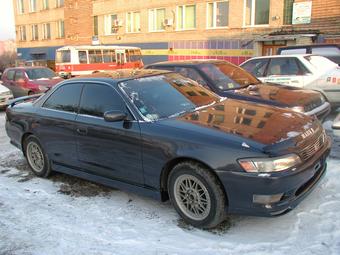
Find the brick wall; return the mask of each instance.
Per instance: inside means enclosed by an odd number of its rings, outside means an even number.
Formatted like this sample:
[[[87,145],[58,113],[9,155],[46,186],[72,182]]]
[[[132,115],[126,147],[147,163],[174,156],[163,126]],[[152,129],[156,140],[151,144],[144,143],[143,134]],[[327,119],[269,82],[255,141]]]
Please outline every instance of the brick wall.
[[[308,29],[319,30],[325,34],[340,34],[340,0],[312,0],[312,15],[311,24],[303,25],[297,25],[291,26],[295,29]],[[304,2],[307,0],[295,0],[295,2]]]
[[[93,30],[92,5],[92,0],[65,0],[65,32],[65,45],[74,45],[91,44],[92,40]]]

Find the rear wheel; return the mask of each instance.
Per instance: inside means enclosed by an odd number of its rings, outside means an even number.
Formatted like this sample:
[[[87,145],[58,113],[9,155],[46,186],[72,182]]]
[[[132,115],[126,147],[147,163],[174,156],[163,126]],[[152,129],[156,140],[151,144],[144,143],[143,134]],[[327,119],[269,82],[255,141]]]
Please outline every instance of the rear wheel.
[[[186,222],[196,227],[207,228],[213,228],[223,221],[225,217],[226,199],[222,188],[217,179],[210,171],[200,164],[191,162],[185,162],[177,165],[170,173],[168,181],[168,185],[170,198],[176,210]]]
[[[28,93],[28,97],[29,96],[36,94],[32,91],[29,91]]]
[[[49,176],[51,172],[50,163],[47,156],[38,140],[35,136],[31,135],[26,138],[24,144],[24,152],[27,159],[27,161],[33,173],[41,177],[47,177]]]

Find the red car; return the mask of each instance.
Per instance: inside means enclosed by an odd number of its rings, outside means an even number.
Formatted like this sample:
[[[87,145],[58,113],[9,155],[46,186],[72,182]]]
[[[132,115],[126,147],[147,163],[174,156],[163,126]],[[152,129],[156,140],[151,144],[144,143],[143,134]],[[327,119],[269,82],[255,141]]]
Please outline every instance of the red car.
[[[44,92],[59,82],[63,80],[63,79],[57,76],[51,69],[44,67],[15,67],[13,68],[7,68],[4,72],[1,78],[3,85],[10,89],[12,92],[14,97],[18,97],[30,95]]]

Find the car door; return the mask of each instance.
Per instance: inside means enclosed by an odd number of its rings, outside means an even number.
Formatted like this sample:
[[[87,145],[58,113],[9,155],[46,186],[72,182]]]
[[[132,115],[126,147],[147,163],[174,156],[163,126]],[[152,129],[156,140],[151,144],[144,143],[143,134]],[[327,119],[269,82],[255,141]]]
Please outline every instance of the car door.
[[[28,90],[25,86],[27,82],[27,78],[25,72],[22,70],[16,70],[14,80],[14,89],[16,93],[17,97],[26,96],[28,95]]]
[[[129,115],[129,120],[114,122],[108,122],[104,120],[103,116],[105,112],[114,110],[129,113],[123,100],[116,90],[107,84],[95,83],[85,84],[80,103],[80,109],[76,119],[77,121],[77,143],[78,159],[85,172],[113,179],[124,181],[138,185],[144,183],[143,177],[142,162],[141,139],[139,123],[133,120],[133,116]]]
[[[77,153],[76,155],[75,121],[78,109],[79,102],[82,89],[82,84],[70,83],[59,87],[49,96],[39,109],[37,121],[33,124],[36,128],[38,137],[41,139],[44,147],[49,154],[50,159],[58,166],[64,166],[64,165],[76,167],[78,166]]]
[[[264,82],[276,83],[286,85],[303,88],[304,84],[304,75],[301,70],[295,57],[284,57],[282,58],[271,58],[266,71],[265,76],[263,79]]]

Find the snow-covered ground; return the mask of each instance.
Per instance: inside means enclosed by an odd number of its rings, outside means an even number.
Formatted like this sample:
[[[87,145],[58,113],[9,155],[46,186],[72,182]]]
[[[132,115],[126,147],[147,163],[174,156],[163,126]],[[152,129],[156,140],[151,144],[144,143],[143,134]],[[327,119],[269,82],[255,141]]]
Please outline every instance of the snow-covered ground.
[[[340,154],[335,153],[329,161],[328,173],[312,193],[295,209],[286,215],[274,218],[263,218],[232,216],[218,228],[212,231],[205,231],[192,228],[181,221],[169,202],[162,203],[144,197],[107,188],[61,174],[56,174],[49,179],[36,178],[31,174],[20,151],[10,145],[4,129],[4,114],[0,113],[0,255],[21,254],[39,254],[43,255],[56,254],[169,254],[215,254],[245,254],[249,255],[278,254],[340,254]]]

